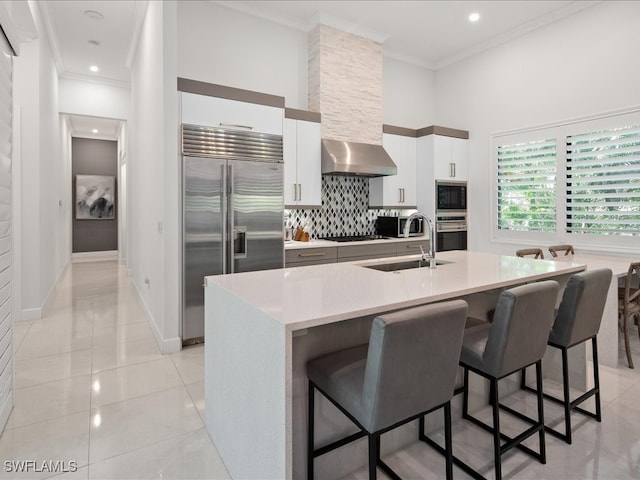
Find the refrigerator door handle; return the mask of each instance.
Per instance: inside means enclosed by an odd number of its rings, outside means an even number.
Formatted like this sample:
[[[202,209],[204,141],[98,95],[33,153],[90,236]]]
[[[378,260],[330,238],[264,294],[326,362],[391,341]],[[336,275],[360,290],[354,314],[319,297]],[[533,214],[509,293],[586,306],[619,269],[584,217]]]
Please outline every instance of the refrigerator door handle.
[[[229,263],[228,273],[234,273],[234,262],[236,246],[235,245],[235,234],[234,201],[233,194],[234,196],[233,187],[234,183],[233,172],[233,166],[228,164],[227,171],[227,209],[228,221],[227,226],[229,234],[224,238],[230,242],[229,249],[230,254],[224,257]]]
[[[221,167],[222,190],[221,201],[222,225],[222,237],[221,241],[222,245],[222,273],[224,274],[228,273],[227,254],[227,244],[228,230],[227,225],[228,221],[227,198],[226,191],[227,193],[227,182],[226,167],[224,163]]]

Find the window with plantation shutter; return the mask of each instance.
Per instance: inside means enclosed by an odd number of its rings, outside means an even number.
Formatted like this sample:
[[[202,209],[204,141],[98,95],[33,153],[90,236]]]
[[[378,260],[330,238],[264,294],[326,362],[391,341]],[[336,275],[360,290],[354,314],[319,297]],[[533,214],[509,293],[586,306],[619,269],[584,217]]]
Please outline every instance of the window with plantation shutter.
[[[588,133],[566,136],[566,232],[573,233],[608,235],[640,236],[640,125],[595,131]]]
[[[556,140],[552,138],[521,143],[497,145],[497,225],[499,230],[554,232],[556,228]]]

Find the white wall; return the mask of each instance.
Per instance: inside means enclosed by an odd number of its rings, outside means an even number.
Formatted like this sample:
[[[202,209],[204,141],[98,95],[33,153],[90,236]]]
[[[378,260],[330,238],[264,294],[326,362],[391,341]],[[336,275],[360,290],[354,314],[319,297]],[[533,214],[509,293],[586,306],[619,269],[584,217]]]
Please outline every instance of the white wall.
[[[191,1],[180,1],[178,5],[178,75],[182,77],[285,97],[287,107],[307,109],[307,37],[306,33],[257,18],[211,2]]]
[[[385,57],[383,65],[383,115],[385,124],[416,129],[436,124],[435,109],[435,75],[432,70]],[[463,128],[462,126],[444,125],[453,128]]]
[[[308,50],[307,33],[209,2],[193,1],[180,1],[178,5],[178,76],[211,83],[231,86],[284,97],[286,107],[308,110]],[[411,65],[389,58],[383,58],[383,109],[384,123],[411,128],[419,128],[433,124],[435,119],[434,76],[432,70]]]
[[[178,99],[176,87],[177,68],[175,55],[176,35],[176,1],[149,2],[132,69],[132,99],[128,159],[130,222],[129,266],[133,281],[140,294],[153,330],[163,352],[180,350],[179,329],[179,274],[178,270],[179,248],[179,169],[177,140],[178,132]]]
[[[64,194],[64,179],[65,165],[62,157],[60,141],[60,123],[58,113],[58,75],[37,6],[30,4],[40,36],[37,40],[23,45],[20,56],[14,60],[14,97],[15,107],[21,110],[20,164],[21,252],[22,274],[22,314],[15,317],[26,319],[40,317],[54,286],[69,260],[70,246],[67,227],[61,220],[69,216],[70,203]]]
[[[124,120],[129,118],[131,92],[129,88],[120,87],[97,83],[61,78],[59,82],[59,112],[64,113],[111,118]]]
[[[470,130],[469,159],[469,207],[470,249],[504,252],[512,252],[515,246],[491,242],[492,169],[493,163],[490,142],[491,134],[557,122],[640,105],[638,46],[640,42],[640,2],[601,2],[577,14],[462,62],[435,72],[435,83],[437,124]]]

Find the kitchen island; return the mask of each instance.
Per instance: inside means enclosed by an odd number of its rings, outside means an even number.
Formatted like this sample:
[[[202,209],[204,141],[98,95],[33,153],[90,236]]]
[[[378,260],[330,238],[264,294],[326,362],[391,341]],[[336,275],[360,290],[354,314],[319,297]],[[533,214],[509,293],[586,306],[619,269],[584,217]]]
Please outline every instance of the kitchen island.
[[[233,478],[277,479],[290,478],[306,478],[306,361],[319,355],[367,342],[372,319],[379,313],[456,298],[467,300],[474,315],[481,315],[489,309],[502,289],[534,281],[553,279],[564,285],[571,274],[584,270],[584,265],[577,263],[543,261],[464,251],[438,253],[438,260],[448,262],[435,269],[419,268],[388,272],[365,268],[369,265],[405,261],[407,257],[381,259],[206,277],[205,286],[205,387],[206,427]],[[357,442],[316,460],[318,478],[336,478],[365,464],[364,442]],[[317,425],[316,440],[320,445],[354,428],[347,422],[339,419],[333,406],[324,401],[316,409],[321,418]],[[397,440],[385,441],[385,447],[392,450],[401,446],[404,441],[401,431]]]

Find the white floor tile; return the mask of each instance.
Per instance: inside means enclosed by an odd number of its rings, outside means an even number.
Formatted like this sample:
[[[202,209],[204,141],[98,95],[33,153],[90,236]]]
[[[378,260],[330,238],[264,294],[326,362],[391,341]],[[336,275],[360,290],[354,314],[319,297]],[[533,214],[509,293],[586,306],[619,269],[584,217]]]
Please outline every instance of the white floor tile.
[[[17,476],[15,472],[9,472],[4,462],[14,462],[20,460],[34,460],[42,468],[42,462],[51,462],[62,461],[67,464],[73,460],[80,467],[88,465],[89,437],[89,412],[84,412],[55,419],[19,428],[4,431],[0,439],[0,452],[2,452],[3,467],[0,471],[0,478],[46,478],[51,476],[51,471],[34,471],[22,473]]]
[[[124,480],[157,478],[168,479],[207,479],[216,480],[229,479],[230,477],[218,453],[204,429],[199,429],[194,432],[183,435],[114,457],[108,460],[90,465],[89,478],[98,480],[105,479],[120,479]]]
[[[203,423],[194,404],[185,388],[181,386],[169,390],[111,404],[92,410],[91,417],[91,436],[90,459],[92,464],[135,449],[147,446],[160,441],[196,430],[203,427]]]
[[[82,350],[78,351],[28,359],[15,361],[15,388],[20,388],[91,373],[91,362],[92,354],[91,350]]]
[[[133,342],[118,343],[107,347],[93,348],[92,369],[94,373],[106,370],[160,359],[162,356],[154,339],[145,339]]]
[[[92,395],[91,406],[94,408],[116,402],[146,395],[182,385],[182,381],[171,359],[166,356],[157,360],[151,361],[115,369],[107,370],[94,374],[92,380]]]
[[[91,375],[84,375],[16,389],[14,393],[15,405],[8,420],[6,428],[11,429],[81,412],[86,412],[88,417],[91,406]]]
[[[204,377],[204,344],[200,344],[183,348],[180,352],[173,353],[171,356],[185,384],[190,384],[202,380]]]
[[[204,386],[204,381],[200,381],[187,385],[186,386],[188,392],[196,406],[201,417],[204,423],[205,419],[205,409]]]
[[[148,340],[153,340],[153,334],[150,328],[146,322],[120,325],[118,324],[104,327],[95,327],[93,333],[93,348],[110,347],[120,343]]]

